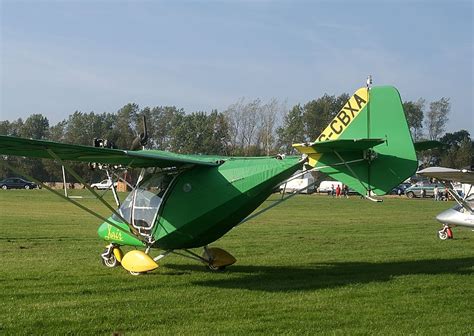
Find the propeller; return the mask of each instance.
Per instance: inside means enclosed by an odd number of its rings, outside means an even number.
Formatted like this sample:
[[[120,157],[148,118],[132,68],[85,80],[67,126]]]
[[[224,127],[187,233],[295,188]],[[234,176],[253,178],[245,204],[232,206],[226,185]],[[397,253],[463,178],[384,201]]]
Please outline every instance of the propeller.
[[[136,150],[140,149],[147,144],[148,138],[148,134],[145,115],[143,115],[143,132],[138,135],[134,140],[130,149],[131,150]]]

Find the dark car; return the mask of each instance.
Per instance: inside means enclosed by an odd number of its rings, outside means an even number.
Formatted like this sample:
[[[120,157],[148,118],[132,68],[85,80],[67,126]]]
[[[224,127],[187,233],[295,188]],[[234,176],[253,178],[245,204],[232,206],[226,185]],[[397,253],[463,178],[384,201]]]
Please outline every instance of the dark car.
[[[407,183],[403,183],[399,185],[391,190],[390,194],[393,195],[403,195],[405,194],[405,190],[411,186],[411,184]]]
[[[38,188],[38,185],[33,182],[30,182],[25,180],[21,178],[11,177],[12,178],[7,178],[1,181],[0,182],[0,188],[4,190],[9,189],[31,189]]]

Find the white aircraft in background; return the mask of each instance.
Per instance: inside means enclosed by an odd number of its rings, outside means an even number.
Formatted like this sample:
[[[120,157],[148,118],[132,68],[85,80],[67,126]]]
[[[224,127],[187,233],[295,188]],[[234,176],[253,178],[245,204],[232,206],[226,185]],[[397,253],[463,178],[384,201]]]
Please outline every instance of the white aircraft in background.
[[[437,232],[440,239],[445,240],[453,237],[451,227],[459,226],[468,227],[474,229],[474,173],[472,170],[462,169],[463,170],[440,167],[430,167],[417,172],[417,174],[428,177],[437,179],[439,181],[447,188],[450,194],[458,204],[453,207],[444,211],[436,216],[436,219],[443,224],[443,228]],[[457,182],[470,185],[467,189],[463,196],[459,195],[454,188],[453,182]]]

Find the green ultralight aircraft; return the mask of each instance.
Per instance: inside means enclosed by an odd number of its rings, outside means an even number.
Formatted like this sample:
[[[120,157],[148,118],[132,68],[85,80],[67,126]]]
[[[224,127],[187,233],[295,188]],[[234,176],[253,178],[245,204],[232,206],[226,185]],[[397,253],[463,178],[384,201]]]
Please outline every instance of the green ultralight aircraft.
[[[274,157],[224,157],[193,155],[183,155],[157,150],[125,150],[106,148],[106,142],[99,140],[98,147],[75,145],[5,136],[0,136],[0,155],[55,159],[95,195],[100,196],[64,161],[78,161],[88,163],[92,166],[106,169],[108,176],[110,171],[131,168],[142,168],[136,184],[121,205],[118,200],[114,185],[111,181],[118,209],[98,197],[112,211],[112,217],[105,218],[75,201],[44,185],[48,189],[101,219],[103,223],[99,226],[98,235],[109,244],[101,255],[104,265],[111,267],[121,265],[132,274],[139,274],[151,271],[158,267],[157,261],[171,254],[186,256],[204,263],[208,267],[213,270],[223,269],[236,261],[232,255],[222,249],[208,246],[233,228],[265,210],[252,214],[276,188],[302,169],[322,172],[345,184],[370,199],[376,195],[383,195],[415,172],[418,166],[415,150],[405,117],[399,93],[393,86],[371,87],[358,89],[315,142],[292,145],[303,155],[299,156],[278,155]],[[147,136],[145,131],[136,140],[134,149],[145,144]],[[121,246],[130,246],[135,248],[124,255]],[[196,253],[192,248],[203,248],[203,254]],[[152,249],[158,250],[156,257],[151,256]],[[21,174],[35,181],[41,183],[30,176]],[[3,160],[3,164],[16,171]]]

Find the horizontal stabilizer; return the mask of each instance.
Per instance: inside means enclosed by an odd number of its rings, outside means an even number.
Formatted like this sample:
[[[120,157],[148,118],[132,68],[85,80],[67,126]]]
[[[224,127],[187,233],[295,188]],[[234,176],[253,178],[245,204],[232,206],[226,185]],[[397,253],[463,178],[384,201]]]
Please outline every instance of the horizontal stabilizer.
[[[439,148],[443,146],[443,145],[441,142],[433,140],[430,140],[426,141],[414,142],[414,147],[416,151],[420,151],[427,150],[435,148]]]
[[[293,145],[297,150],[308,155],[308,164],[316,169],[345,184],[363,195],[383,195],[415,172],[418,164],[411,136],[408,127],[399,93],[394,87],[384,86],[380,87],[361,88],[355,92],[313,143]]]
[[[307,144],[294,144],[293,147],[297,149],[299,152],[307,154],[319,153],[336,152],[359,152],[367,149],[372,148],[385,142],[385,139],[342,139],[340,140],[331,140],[319,142],[315,142]]]

